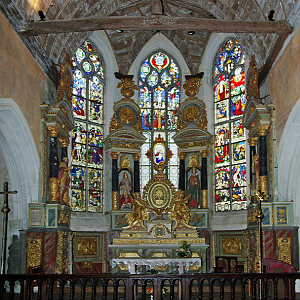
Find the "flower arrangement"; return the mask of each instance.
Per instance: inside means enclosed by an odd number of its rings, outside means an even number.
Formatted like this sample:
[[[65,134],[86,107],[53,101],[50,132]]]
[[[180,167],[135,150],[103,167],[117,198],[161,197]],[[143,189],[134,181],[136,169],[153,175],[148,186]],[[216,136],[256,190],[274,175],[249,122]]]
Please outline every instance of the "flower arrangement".
[[[185,241],[182,241],[181,249],[180,247],[177,251],[177,253],[178,257],[183,258],[189,256],[193,255],[192,254],[191,248],[191,244],[189,244]]]
[[[150,299],[153,299],[153,294],[154,292],[153,287],[153,283],[152,281],[148,281],[149,284],[150,282],[150,286],[148,288],[147,286],[146,293],[148,295],[150,295]],[[162,291],[162,297],[164,297],[166,295],[167,289],[168,288],[163,288]]]

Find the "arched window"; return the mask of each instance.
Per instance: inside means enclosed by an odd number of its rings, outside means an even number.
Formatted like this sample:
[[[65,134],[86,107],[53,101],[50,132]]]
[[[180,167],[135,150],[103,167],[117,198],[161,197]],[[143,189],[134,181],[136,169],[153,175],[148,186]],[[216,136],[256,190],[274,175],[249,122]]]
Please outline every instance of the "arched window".
[[[154,175],[154,169],[152,165],[153,161],[149,160],[146,154],[149,149],[153,149],[153,143],[156,138],[162,138],[166,143],[166,149],[170,149],[174,155],[169,159],[165,159],[168,163],[165,171],[168,177],[175,186],[178,187],[178,158],[177,147],[172,138],[175,133],[177,125],[177,112],[180,102],[180,88],[181,84],[180,77],[180,71],[178,65],[174,59],[165,53],[159,51],[154,53],[144,60],[140,67],[139,82],[139,103],[141,111],[142,128],[145,136],[147,139],[142,148],[141,165],[141,187],[143,188]]]
[[[214,78],[215,144],[215,197],[216,211],[242,210],[246,208],[247,195],[246,180],[246,139],[245,130],[242,124],[242,119],[246,102],[245,91],[245,53],[238,41],[231,38],[220,48],[215,61],[214,68]]]
[[[103,208],[103,144],[103,112],[104,80],[104,70],[101,58],[98,52],[90,42],[86,41],[82,46],[77,49],[73,58],[74,79],[73,86],[73,95],[72,102],[75,121],[75,127],[72,133],[72,156],[71,187],[72,191],[71,204],[71,208],[76,211],[82,211],[101,212]]]

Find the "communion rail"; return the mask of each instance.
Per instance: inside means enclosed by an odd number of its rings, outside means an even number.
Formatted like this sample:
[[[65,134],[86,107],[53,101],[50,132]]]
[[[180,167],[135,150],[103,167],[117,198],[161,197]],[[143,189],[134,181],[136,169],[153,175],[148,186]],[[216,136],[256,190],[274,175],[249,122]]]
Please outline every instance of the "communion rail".
[[[107,274],[67,275],[24,275],[20,274],[12,275],[0,275],[0,299],[6,300],[29,300],[33,299],[40,300],[62,300],[67,299],[74,300],[81,299],[104,300],[108,299],[115,300],[147,300],[151,299],[156,300],[206,300],[221,299],[225,300],[268,299],[276,299],[295,300],[295,281],[300,278],[300,274],[274,273],[255,274],[243,273],[208,273],[210,274],[157,275],[147,275],[139,274],[135,275]]]

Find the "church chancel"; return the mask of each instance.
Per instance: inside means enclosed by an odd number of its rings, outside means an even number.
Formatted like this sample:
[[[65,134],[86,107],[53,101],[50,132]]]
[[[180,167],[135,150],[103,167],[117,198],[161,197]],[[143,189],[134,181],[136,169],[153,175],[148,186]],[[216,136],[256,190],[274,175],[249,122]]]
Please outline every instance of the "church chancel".
[[[186,83],[187,93],[190,97],[178,108],[183,111],[181,125],[174,138],[180,149],[184,149],[180,155],[182,167],[179,172],[179,188],[177,188],[168,177],[167,166],[173,155],[162,135],[158,133],[146,154],[155,172],[141,192],[136,157],[140,156],[140,147],[144,144],[144,138],[135,122],[140,111],[129,97],[130,93],[124,93],[125,86],[135,88],[130,78],[121,78],[121,92],[124,98],[115,104],[115,116],[111,123],[111,133],[104,143],[111,152],[112,160],[112,177],[117,179],[113,183],[113,210],[110,215],[113,225],[121,230],[115,233],[111,243],[108,247],[111,256],[110,263],[114,273],[144,273],[150,270],[167,273],[206,272],[206,260],[208,244],[203,233],[199,233],[199,220],[206,224],[207,204],[207,196],[206,161],[211,135],[204,129],[206,115],[203,102],[194,96],[200,85],[200,78],[196,76]],[[185,257],[178,256],[183,244],[190,245],[190,253]],[[131,123],[126,119],[124,113],[126,109],[126,115],[132,114]],[[181,131],[189,132],[188,138],[182,138]],[[129,187],[125,196],[123,191],[126,182]],[[194,149],[201,144],[202,154]],[[134,161],[133,168],[130,160],[131,156]],[[126,133],[127,140],[123,141]],[[130,150],[126,145],[131,144]],[[188,167],[184,167],[187,160]],[[202,158],[202,167],[199,163]]]

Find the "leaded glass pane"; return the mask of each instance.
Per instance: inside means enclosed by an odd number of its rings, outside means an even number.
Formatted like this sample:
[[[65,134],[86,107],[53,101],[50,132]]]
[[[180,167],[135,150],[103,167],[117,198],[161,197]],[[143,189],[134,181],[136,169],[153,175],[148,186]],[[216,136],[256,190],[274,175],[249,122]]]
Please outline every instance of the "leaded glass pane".
[[[73,210],[80,211],[84,211],[101,212],[103,207],[102,200],[103,186],[102,177],[103,159],[102,155],[103,151],[102,145],[103,137],[103,129],[101,125],[103,124],[104,72],[104,68],[97,50],[92,45],[88,40],[83,45],[76,50],[74,58],[72,59],[74,72],[73,93],[72,103],[75,122],[75,128],[71,134],[72,140],[72,178],[71,185],[72,191],[71,206]],[[96,169],[87,168],[90,166]]]
[[[215,207],[216,211],[239,210],[246,208],[247,195],[246,194],[246,136],[244,127],[242,125],[242,119],[246,103],[245,90],[245,64],[244,66],[245,55],[241,46],[238,41],[229,39],[221,48],[215,60],[214,71],[215,128],[215,200],[216,204]]]
[[[170,180],[177,184],[178,176],[175,171],[178,166],[177,146],[171,142],[168,132],[175,132],[177,125],[177,112],[180,102],[180,82],[179,78],[180,72],[177,63],[165,53],[161,52],[157,52],[145,59],[140,68],[139,87],[139,100],[142,128],[148,138],[146,142],[147,146],[142,146],[141,165],[141,176],[142,188],[151,179],[154,173],[151,161],[146,156],[146,152],[153,147],[153,142],[159,133],[166,143],[167,147],[172,150],[174,156],[168,161],[167,172]],[[170,176],[173,176],[171,180]]]

